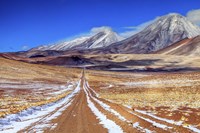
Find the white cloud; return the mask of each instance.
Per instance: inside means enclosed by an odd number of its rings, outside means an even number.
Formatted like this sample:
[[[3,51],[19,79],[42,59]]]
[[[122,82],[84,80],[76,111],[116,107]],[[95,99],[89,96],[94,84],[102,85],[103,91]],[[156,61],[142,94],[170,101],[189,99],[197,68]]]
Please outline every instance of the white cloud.
[[[29,48],[29,46],[25,45],[24,46],[23,45],[21,49],[24,50],[28,50]]]
[[[118,35],[122,37],[122,39],[127,38],[139,32],[145,28],[147,26],[156,20],[156,19],[152,20],[151,20],[141,24],[137,26],[121,27],[125,30],[122,32],[118,32]],[[111,27],[107,26],[103,26],[99,27],[95,27],[91,28],[92,29],[88,32],[85,32],[75,36],[69,37],[60,41],[61,42],[65,41],[69,41],[79,37],[92,36],[100,32],[107,31],[113,31],[113,29]]]
[[[92,36],[100,32],[104,31],[108,31],[112,30],[112,28],[108,26],[103,26],[99,27],[95,27],[91,28],[91,30],[87,32],[80,33],[76,35],[63,39],[58,42],[61,42],[66,41],[70,41],[77,38],[81,37],[85,37]]]
[[[186,16],[189,20],[198,25],[200,25],[200,9],[196,9],[198,10],[192,10],[188,12]]]
[[[151,20],[143,23],[137,26],[135,26],[121,27],[125,30],[122,32],[118,32],[118,35],[121,36],[122,40],[123,39],[127,38],[139,32],[145,28],[147,26],[152,23],[156,20],[157,20],[157,18],[152,20]],[[90,28],[92,29],[88,32],[86,32],[73,36],[67,38],[59,41],[60,42],[66,41],[70,41],[76,38],[90,36],[92,36],[100,32],[107,31],[113,31],[113,29],[111,27],[107,26],[102,26],[100,27],[96,27]]]
[[[121,34],[119,35],[126,38],[131,36],[139,32],[145,28],[147,26],[152,23],[156,20],[158,19],[156,17],[156,19],[145,22],[137,26],[135,26],[123,27],[123,28],[128,30],[126,31],[118,34]]]
[[[92,28],[90,32],[93,34],[94,33],[98,33],[104,31],[111,31],[113,29],[111,27],[107,26],[102,26],[100,27],[96,27]]]
[[[151,20],[143,23],[137,26],[135,26],[121,27],[125,30],[122,32],[117,32],[117,33],[121,38],[122,40],[131,36],[139,32],[145,28],[145,27],[154,22],[157,18],[152,20]],[[100,32],[107,31],[113,31],[113,29],[111,27],[107,26],[102,26],[100,27],[95,27],[91,28],[91,30],[87,32],[80,33],[80,34],[69,37],[61,40],[56,43],[67,41],[70,41],[77,38],[81,37],[85,37],[92,36]]]

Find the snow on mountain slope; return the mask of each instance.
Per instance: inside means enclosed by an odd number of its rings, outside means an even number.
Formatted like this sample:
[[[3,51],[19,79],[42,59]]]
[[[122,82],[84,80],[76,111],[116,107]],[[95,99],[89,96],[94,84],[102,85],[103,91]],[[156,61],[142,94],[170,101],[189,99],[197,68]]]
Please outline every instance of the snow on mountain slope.
[[[172,44],[185,38],[192,38],[196,36],[200,35],[200,27],[199,27],[191,22],[185,17],[178,14],[172,13],[174,14],[169,14],[165,16],[163,16],[159,18],[154,22],[145,28],[145,29],[138,33],[122,41],[113,44],[106,48],[107,53],[133,53],[137,54],[146,53],[150,53],[164,48]]]
[[[118,34],[110,30],[104,30],[106,31],[102,31],[91,37],[85,41],[81,44],[74,48],[83,49],[88,49],[99,48],[106,47],[113,43],[117,42],[123,39],[123,38],[118,35],[116,35]]]
[[[61,42],[62,43],[57,43],[52,45],[48,45],[40,46],[36,48],[31,49],[33,50],[39,50],[43,51],[48,50],[53,50],[62,51],[76,46],[80,44],[90,38],[88,37],[79,37],[81,38],[77,38],[73,40],[69,41]]]
[[[179,14],[172,13],[167,15],[158,18],[144,29],[138,33],[126,39],[124,39],[117,34],[118,33],[113,32],[111,28],[107,27],[94,28],[95,33],[91,31],[92,35],[90,36],[82,37],[74,39],[75,40],[59,43],[53,45],[39,46],[41,47],[34,48],[27,52],[28,54],[25,56],[32,57],[40,57],[52,55],[51,56],[66,54],[70,53],[70,54],[74,53],[89,54],[108,54],[112,53],[116,54],[120,53],[133,54],[144,54],[153,53],[160,50],[165,48],[181,40],[189,38],[193,38],[200,35],[200,27],[196,25],[191,22],[185,17]]]
[[[122,40],[123,38],[117,35],[118,34],[110,30],[104,32],[102,37],[95,41],[90,47],[90,48],[94,48],[103,47],[101,46],[105,47],[112,43]]]
[[[110,29],[106,29],[103,31],[99,31],[101,32],[94,34],[96,35],[82,37],[74,39],[75,40],[67,41],[63,42],[54,44],[53,45],[49,45],[41,46],[31,49],[33,52],[33,50],[37,50],[41,51],[50,50],[63,51],[71,49],[89,49],[105,47],[111,44],[119,41],[123,39],[123,38],[118,35]]]
[[[177,55],[192,56],[200,56],[200,36],[197,36],[197,37],[186,39],[184,39],[167,47],[163,49],[156,52],[154,53],[157,54],[172,55]]]

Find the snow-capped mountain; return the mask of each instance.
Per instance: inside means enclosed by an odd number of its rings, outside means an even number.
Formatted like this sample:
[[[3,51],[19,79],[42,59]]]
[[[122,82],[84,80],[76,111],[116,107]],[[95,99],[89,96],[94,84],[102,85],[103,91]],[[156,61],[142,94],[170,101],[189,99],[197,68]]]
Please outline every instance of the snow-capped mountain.
[[[90,36],[80,37],[70,41],[66,41],[64,42],[58,43],[51,45],[47,45],[41,46],[31,49],[31,51],[39,50],[40,51],[50,50],[63,51],[71,49],[82,49],[80,50],[88,49],[99,48],[108,46],[113,43],[117,42],[123,39],[123,38],[118,35],[110,29],[105,29],[104,31],[100,31],[100,32],[94,35]]]
[[[198,35],[200,35],[200,27],[199,27],[191,22],[185,17],[178,14],[172,13],[174,14],[169,14],[156,19],[155,21],[140,32],[126,39],[119,42],[113,44],[109,46],[105,49],[103,50],[106,50],[106,53],[134,53],[138,54],[145,53],[150,53],[164,48],[172,44],[185,38],[192,38]]]
[[[122,37],[121,37],[116,33],[111,30],[107,30],[100,32],[93,36],[88,39],[81,44],[76,47],[77,48],[84,49],[88,49],[99,48],[106,47],[113,43],[117,42],[123,39]]]
[[[77,38],[73,40],[69,41],[61,42],[62,43],[57,43],[52,45],[48,45],[40,46],[36,48],[33,49],[35,50],[39,50],[43,51],[48,50],[53,50],[62,51],[76,46],[82,43],[91,37],[79,37],[81,38]]]
[[[169,14],[158,18],[144,29],[138,33],[126,39],[124,39],[118,35],[109,28],[101,28],[101,30],[95,30],[94,34],[90,36],[83,37],[77,38],[71,41],[68,41],[51,45],[42,46],[35,48],[23,53],[19,53],[24,57],[31,57],[31,58],[51,56],[55,56],[71,54],[108,54],[112,53],[116,54],[121,53],[126,53],[143,54],[154,53],[184,39],[193,38],[200,35],[200,27],[199,27],[191,22],[185,17],[178,14],[172,13],[174,14]]]

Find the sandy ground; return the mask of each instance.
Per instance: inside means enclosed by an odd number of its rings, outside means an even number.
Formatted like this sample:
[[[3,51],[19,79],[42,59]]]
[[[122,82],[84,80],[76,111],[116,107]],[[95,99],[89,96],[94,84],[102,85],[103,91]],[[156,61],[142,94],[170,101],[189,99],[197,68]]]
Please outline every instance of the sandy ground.
[[[91,88],[88,81],[85,76],[84,71],[80,79],[80,84],[76,87],[80,89],[72,98],[67,101],[64,105],[70,104],[59,116],[50,121],[51,125],[57,125],[53,128],[50,126],[46,126],[42,128],[42,131],[49,133],[54,132],[69,132],[82,133],[89,132],[87,133],[97,132],[101,133],[106,132],[127,132],[131,133],[136,132],[157,132],[161,133],[168,132],[191,132],[200,131],[200,130],[193,125],[184,125],[183,121],[169,121],[173,119],[162,119],[163,117],[158,115],[154,116],[156,114],[149,115],[146,111],[148,110],[144,108],[138,108],[138,110],[127,107],[120,104],[115,103],[106,99],[101,98],[97,92]],[[26,131],[31,132],[38,131],[37,126],[44,124],[42,120],[45,120],[50,115],[47,115],[40,118],[40,120],[35,122],[31,124],[18,132],[22,132]],[[55,113],[58,109],[54,110]],[[144,112],[140,111],[143,110]]]
[[[76,70],[71,73],[69,72],[75,69],[65,70],[64,68],[52,67],[46,70],[45,66],[32,66],[31,74],[40,68],[42,72],[48,75],[57,75],[60,77],[55,77],[56,83],[54,81],[54,85],[61,85],[66,80],[73,84],[73,88],[64,95],[64,96],[46,103],[39,105],[31,110],[25,110],[13,115],[7,115],[3,118],[0,118],[0,132],[28,132],[67,133],[90,133],[97,132],[102,133],[107,132],[116,133],[125,132],[130,133],[145,132],[149,133],[154,132],[162,133],[169,132],[182,132],[186,133],[193,132],[200,132],[200,112],[198,107],[199,101],[199,89],[199,73],[186,73],[182,74],[174,73],[169,74],[141,73],[129,73],[94,71],[88,70],[84,71]],[[41,74],[36,74],[31,76],[27,74],[28,76],[20,77],[21,81],[30,81],[39,82],[35,78]],[[6,79],[6,83],[13,87],[14,87],[13,83],[9,83],[14,80],[12,76],[2,75],[2,78]],[[52,83],[46,81],[53,81],[53,78],[40,75],[46,83]],[[15,94],[22,96],[21,97],[27,93],[19,92]],[[4,82],[3,90],[9,90]],[[3,92],[1,97],[5,97],[5,94],[13,94]],[[69,74],[68,78],[65,77],[66,73],[63,71],[67,71]],[[14,104],[13,100],[6,103]],[[10,73],[15,77],[15,73]],[[39,99],[39,101],[43,101],[45,99]],[[26,88],[27,82],[24,82]],[[22,75],[26,75],[26,73],[22,73]],[[55,74],[55,71],[60,73]],[[71,77],[75,77],[72,80]],[[30,86],[29,90],[32,90]],[[45,93],[44,89],[42,92]],[[34,91],[29,93],[34,93]]]
[[[178,121],[182,121],[182,124],[185,126],[193,125],[199,129],[200,121],[199,117],[200,113],[199,106],[200,108],[200,92],[199,88],[200,84],[200,76],[199,72],[179,73],[122,73],[95,71],[88,71],[87,75],[90,82],[91,87],[95,89],[99,94],[100,98],[107,99],[118,104],[130,107],[137,112],[150,115],[154,115],[171,120]]]
[[[33,106],[38,106],[50,103],[58,100],[64,97],[71,92],[72,89],[76,86],[76,82],[79,77],[81,70],[77,69],[68,69],[60,67],[56,67],[32,64],[31,64],[0,58],[0,64],[1,62],[0,71],[0,118],[5,116],[9,114],[14,114],[29,108]]]

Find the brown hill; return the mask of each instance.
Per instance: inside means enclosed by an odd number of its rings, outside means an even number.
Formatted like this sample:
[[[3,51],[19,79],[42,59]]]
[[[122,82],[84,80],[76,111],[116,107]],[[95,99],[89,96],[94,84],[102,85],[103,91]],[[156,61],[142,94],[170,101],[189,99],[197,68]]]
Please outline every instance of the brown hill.
[[[171,55],[177,55],[192,56],[199,56],[200,54],[200,36],[197,36],[197,37],[190,39],[184,39],[176,43],[174,43],[174,44],[163,49],[156,52],[154,53],[158,54]]]

